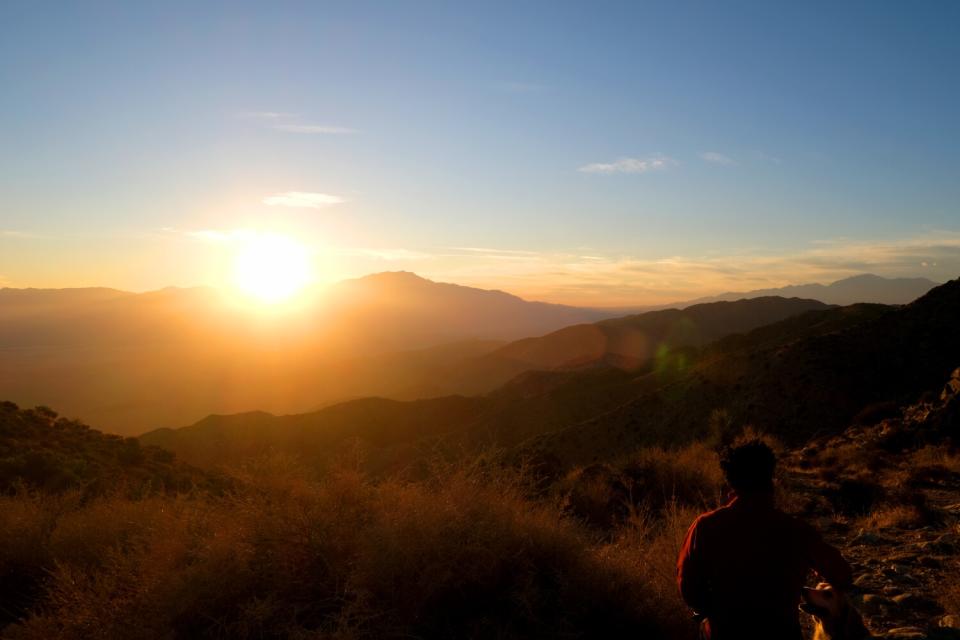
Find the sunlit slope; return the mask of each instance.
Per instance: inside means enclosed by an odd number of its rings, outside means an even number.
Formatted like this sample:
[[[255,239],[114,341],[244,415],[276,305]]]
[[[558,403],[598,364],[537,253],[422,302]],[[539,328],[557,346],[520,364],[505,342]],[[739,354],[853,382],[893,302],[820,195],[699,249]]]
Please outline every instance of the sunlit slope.
[[[735,337],[720,342],[694,366],[645,390],[624,404],[559,431],[544,435],[526,446],[526,452],[570,464],[606,457],[647,442],[677,442],[706,434],[712,412],[722,409],[733,424],[750,424],[778,435],[788,442],[799,442],[816,433],[831,433],[843,428],[861,409],[880,402],[911,403],[925,390],[936,387],[960,362],[960,331],[956,331],[960,310],[960,279],[937,287],[908,306],[855,305],[813,315],[820,320],[810,325],[808,315],[758,330],[744,338]]]
[[[703,356],[724,343],[706,349],[688,345],[674,346],[664,343],[657,357],[640,371],[608,366],[526,372],[490,394],[478,398],[448,397],[409,403],[372,399],[337,405],[313,414],[279,417],[262,414],[211,417],[192,426],[176,430],[160,430],[143,436],[144,441],[170,448],[191,461],[203,464],[233,462],[272,448],[321,460],[343,449],[347,442],[357,441],[374,466],[412,464],[426,452],[455,455],[459,452],[518,446],[535,437],[596,417],[688,373]],[[825,331],[859,322],[886,311],[883,306],[848,309],[823,309],[806,312],[785,321],[783,332],[790,334]],[[727,339],[752,343],[767,341],[764,327],[742,338],[731,336]],[[751,303],[778,305],[784,300],[770,300]],[[726,304],[707,308],[727,309]],[[719,316],[726,319],[730,314],[725,311]]]
[[[108,430],[131,434],[151,427],[189,422],[211,413],[229,413],[259,409],[277,412],[305,411],[348,398],[369,395],[415,398],[440,366],[487,353],[507,340],[605,316],[601,312],[525,301],[508,294],[432,282],[410,274],[379,274],[343,283],[326,292],[313,292],[293,307],[259,309],[235,302],[210,289],[170,289],[142,294],[103,289],[63,290],[0,290],[0,396],[24,405],[47,404]]]
[[[724,336],[744,332],[813,310],[827,309],[828,305],[812,300],[767,297],[758,299],[696,305],[683,310],[674,309],[654,311],[591,323],[573,325],[545,335],[514,341],[486,355],[462,362],[436,378],[432,386],[423,386],[419,396],[455,393],[468,394],[486,393],[526,371],[563,369],[612,368],[639,373],[655,364],[656,360],[678,349],[699,348]]]
[[[674,309],[655,311],[565,328],[542,337],[518,341],[503,347],[490,356],[514,360],[536,368],[576,367],[606,362],[627,370],[640,368],[654,359],[659,351],[681,347],[700,347],[727,335],[746,332],[808,311],[825,309],[828,305],[815,300],[768,297],[749,300],[696,305],[682,310]]]
[[[476,398],[448,397],[410,403],[371,399],[334,406],[317,413],[284,417],[259,414],[214,417],[184,429],[159,431],[143,436],[144,442],[166,446],[194,462],[212,464],[237,461],[272,449],[303,456],[318,464],[352,450],[375,470],[406,468],[437,455],[452,456],[496,448],[512,460],[534,459],[559,467],[615,458],[642,445],[680,443],[707,434],[713,412],[722,410],[733,424],[754,424],[791,442],[844,428],[859,411],[876,402],[912,403],[920,393],[939,384],[960,361],[960,335],[953,329],[960,314],[960,281],[951,281],[904,308],[865,304],[810,311],[744,334],[731,335],[702,347],[669,348],[640,372],[611,367],[525,372],[491,394]]]

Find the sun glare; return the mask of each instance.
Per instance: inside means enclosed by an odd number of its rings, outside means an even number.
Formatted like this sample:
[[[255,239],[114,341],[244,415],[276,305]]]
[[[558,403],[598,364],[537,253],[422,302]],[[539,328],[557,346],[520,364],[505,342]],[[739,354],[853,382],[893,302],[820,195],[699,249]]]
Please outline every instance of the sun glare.
[[[266,304],[277,304],[289,300],[313,280],[313,269],[310,255],[306,247],[289,237],[276,234],[254,235],[244,243],[236,256],[234,264],[234,278],[236,286],[246,295]]]

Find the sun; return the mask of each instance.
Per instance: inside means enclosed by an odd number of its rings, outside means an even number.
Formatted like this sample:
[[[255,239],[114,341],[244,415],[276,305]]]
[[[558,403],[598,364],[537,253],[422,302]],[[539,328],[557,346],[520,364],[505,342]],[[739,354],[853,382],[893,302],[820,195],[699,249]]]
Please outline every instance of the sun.
[[[313,279],[313,267],[309,251],[302,244],[287,236],[276,234],[257,234],[249,237],[239,249],[234,261],[234,283],[244,294],[266,304],[277,304],[289,300],[310,283]]]

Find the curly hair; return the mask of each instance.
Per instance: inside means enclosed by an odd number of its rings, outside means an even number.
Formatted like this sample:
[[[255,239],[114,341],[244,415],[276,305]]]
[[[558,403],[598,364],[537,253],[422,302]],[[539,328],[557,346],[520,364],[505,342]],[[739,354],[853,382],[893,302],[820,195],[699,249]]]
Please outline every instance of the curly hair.
[[[776,461],[776,457],[773,451],[766,443],[759,439],[755,439],[736,445],[727,447],[720,452],[720,464],[728,483],[737,493],[767,491],[772,489]]]

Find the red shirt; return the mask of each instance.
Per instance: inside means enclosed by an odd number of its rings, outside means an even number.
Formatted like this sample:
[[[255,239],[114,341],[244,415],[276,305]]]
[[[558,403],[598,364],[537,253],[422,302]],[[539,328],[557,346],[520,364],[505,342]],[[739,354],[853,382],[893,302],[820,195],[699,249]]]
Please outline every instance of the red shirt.
[[[707,637],[716,640],[731,638],[761,638],[781,640],[800,638],[798,610],[802,589],[811,569],[836,588],[844,590],[853,585],[851,568],[837,549],[824,542],[813,527],[774,508],[772,494],[735,498],[725,506],[698,517],[689,529],[678,559],[677,571],[678,585],[684,601],[693,609],[708,618]]]

